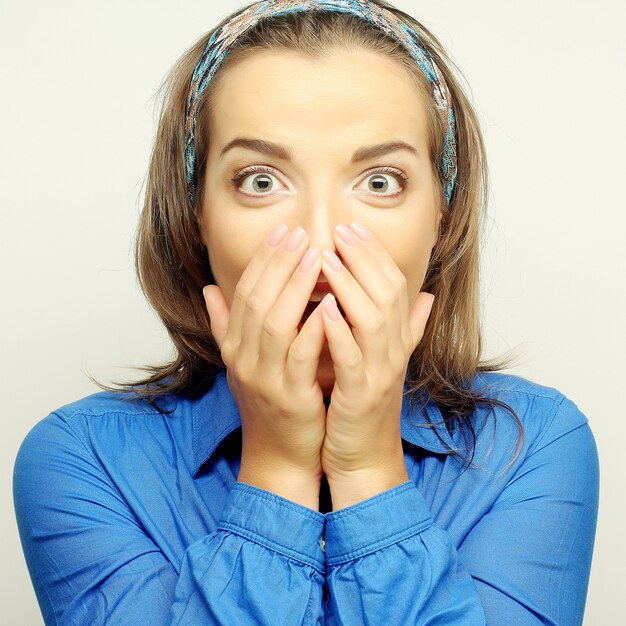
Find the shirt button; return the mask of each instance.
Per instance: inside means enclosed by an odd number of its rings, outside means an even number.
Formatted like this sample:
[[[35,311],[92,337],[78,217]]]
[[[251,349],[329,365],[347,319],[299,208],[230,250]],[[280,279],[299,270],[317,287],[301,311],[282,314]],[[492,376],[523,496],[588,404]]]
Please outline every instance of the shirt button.
[[[321,536],[319,542],[319,544],[323,552],[324,551],[325,553],[325,545],[326,545],[324,536]]]

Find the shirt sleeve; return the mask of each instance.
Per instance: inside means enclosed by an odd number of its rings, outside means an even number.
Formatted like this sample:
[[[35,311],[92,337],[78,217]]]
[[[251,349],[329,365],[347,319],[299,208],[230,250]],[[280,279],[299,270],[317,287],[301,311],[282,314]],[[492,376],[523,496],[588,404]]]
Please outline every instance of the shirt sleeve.
[[[582,624],[596,527],[599,489],[599,465],[596,444],[587,420],[569,399],[562,400],[554,418],[517,469],[491,509],[474,526],[457,549],[449,533],[436,524],[422,494],[411,480],[357,504],[326,514],[326,543],[328,599],[326,609],[326,625],[389,624],[417,625],[440,624],[507,626]]]
[[[46,625],[83,626],[143,624],[176,626],[269,624],[304,625],[323,623],[322,597],[325,571],[324,556],[320,544],[324,523],[323,514],[245,483],[233,484],[216,531],[198,539],[187,548],[181,565],[172,563],[147,534],[90,449],[69,422],[54,413],[32,427],[19,448],[14,465],[13,492],[18,529],[28,569]]]

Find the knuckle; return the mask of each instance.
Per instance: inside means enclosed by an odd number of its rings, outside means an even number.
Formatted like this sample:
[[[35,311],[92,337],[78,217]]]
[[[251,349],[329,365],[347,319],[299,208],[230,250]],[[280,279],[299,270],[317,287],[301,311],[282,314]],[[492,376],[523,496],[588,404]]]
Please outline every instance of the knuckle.
[[[226,365],[230,365],[231,362],[234,357],[234,348],[231,338],[230,340],[227,335],[222,344],[221,351],[221,355],[222,359]]]
[[[284,418],[290,418],[296,415],[298,411],[296,407],[284,396],[286,395],[281,395],[275,400],[274,405],[277,416]]]
[[[240,361],[235,360],[235,361],[231,363],[230,368],[229,368],[232,374],[235,379],[240,380],[241,380],[243,372],[243,369]]]
[[[274,318],[268,316],[264,321],[262,331],[264,336],[270,340],[274,340],[282,335],[282,330],[280,326]]]
[[[397,377],[391,374],[396,373],[391,371],[392,368],[387,368],[383,371],[377,372],[376,379],[376,389],[378,390],[378,394],[386,394],[393,389],[397,382]]]
[[[254,294],[250,294],[246,301],[245,308],[247,312],[253,315],[257,315],[263,311],[263,302],[262,298]]]
[[[396,290],[401,293],[407,291],[407,282],[406,277],[402,272],[396,274],[394,280],[393,280]]]
[[[397,301],[398,295],[398,290],[395,285],[390,283],[382,292],[382,300],[385,306],[389,307],[394,305]]]
[[[377,313],[370,316],[367,321],[366,326],[366,332],[374,334],[377,334],[383,331],[385,326],[385,319],[382,313]]]
[[[361,358],[359,354],[355,351],[351,351],[346,357],[345,362],[345,367],[351,369],[355,369],[361,366]]]
[[[291,349],[289,353],[289,358],[292,363],[297,366],[306,364],[310,359],[308,351],[299,343],[293,343]]]
[[[233,298],[236,303],[242,304],[246,302],[247,296],[249,290],[247,285],[242,278],[237,284],[235,289]]]
[[[235,379],[241,383],[246,384],[248,380],[252,380],[255,378],[249,374],[249,368],[242,359],[236,359],[232,364],[230,368]]]

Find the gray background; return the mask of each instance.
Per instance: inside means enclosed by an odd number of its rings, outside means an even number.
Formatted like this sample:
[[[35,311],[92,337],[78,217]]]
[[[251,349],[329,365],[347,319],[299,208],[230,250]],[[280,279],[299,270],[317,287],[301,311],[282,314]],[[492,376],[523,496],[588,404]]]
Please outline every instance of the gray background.
[[[0,509],[2,622],[15,626],[43,624],[19,543],[12,502],[12,467],[19,444],[33,425],[59,406],[99,390],[83,375],[87,371],[104,380],[132,375],[131,367],[169,357],[170,341],[137,289],[130,252],[157,115],[154,96],[161,80],[183,50],[230,12],[246,2],[75,1],[0,3],[0,167],[1,375],[4,410],[0,448],[2,505]],[[482,288],[487,357],[516,346],[520,356],[511,372],[557,388],[574,400],[588,417],[599,448],[601,468],[601,503],[585,624],[603,626],[621,621],[626,557],[623,538],[625,520],[623,442],[626,437],[623,402],[625,280],[624,113],[626,109],[624,3],[619,0],[587,1],[397,1],[396,5],[421,20],[438,37],[465,74],[485,133],[492,180]]]

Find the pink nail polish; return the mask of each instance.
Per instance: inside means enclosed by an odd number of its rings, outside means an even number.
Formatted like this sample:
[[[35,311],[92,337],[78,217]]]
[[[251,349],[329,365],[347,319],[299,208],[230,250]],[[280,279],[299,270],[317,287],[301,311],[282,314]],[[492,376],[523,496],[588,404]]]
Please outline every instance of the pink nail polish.
[[[288,226],[285,224],[281,224],[271,233],[267,239],[267,244],[274,247],[278,245],[282,240],[285,235],[288,231]]]
[[[289,251],[293,251],[297,249],[304,240],[306,235],[306,231],[301,227],[299,226],[290,234],[285,243],[285,249]]]
[[[324,299],[324,306],[328,314],[333,321],[338,321],[341,317],[340,313],[337,306],[335,297],[331,294],[327,294]]]
[[[340,260],[334,252],[330,250],[325,250],[323,254],[324,258],[333,270],[340,271],[344,268]]]
[[[301,260],[299,267],[300,271],[304,273],[310,270],[314,265],[316,260],[319,255],[319,250],[315,247],[310,247],[307,251]]]
[[[360,223],[356,221],[352,221],[350,225],[354,232],[364,241],[368,241],[372,239],[371,233]]]
[[[358,243],[357,239],[351,230],[345,225],[340,223],[335,228],[341,239],[350,245],[354,245]]]

